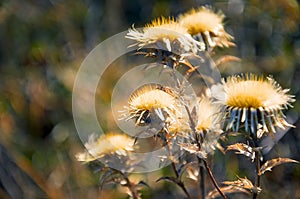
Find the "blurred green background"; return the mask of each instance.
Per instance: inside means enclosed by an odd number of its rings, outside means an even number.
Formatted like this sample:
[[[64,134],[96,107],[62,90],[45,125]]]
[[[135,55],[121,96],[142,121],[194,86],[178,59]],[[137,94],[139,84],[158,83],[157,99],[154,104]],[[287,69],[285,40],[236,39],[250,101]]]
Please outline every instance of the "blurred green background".
[[[0,153],[0,198],[127,198],[120,187],[112,187],[103,191],[99,189],[99,177],[94,168],[77,162],[74,155],[84,149],[74,127],[72,116],[72,89],[77,70],[87,54],[98,44],[105,39],[129,28],[133,24],[139,28],[156,17],[165,16],[175,16],[192,8],[207,4],[223,11],[226,16],[226,30],[235,37],[236,47],[231,49],[218,49],[212,58],[226,54],[235,55],[243,61],[223,65],[219,68],[223,75],[236,74],[242,72],[254,72],[272,75],[285,88],[289,88],[297,100],[294,104],[294,108],[286,114],[295,121],[296,128],[289,130],[274,149],[269,153],[269,157],[280,156],[300,160],[300,121],[298,117],[300,110],[300,23],[300,12],[298,2],[293,0],[254,0],[250,1],[236,0],[223,1],[179,0],[132,0],[128,1],[112,0],[101,1],[91,0],[41,0],[37,1],[3,0],[0,4]],[[300,198],[300,165],[288,164],[274,169],[273,173],[266,174],[263,178],[263,186],[267,189],[260,198]],[[215,169],[217,180],[233,179],[239,166],[239,157],[231,154],[225,157],[217,151],[215,163],[220,163]],[[154,184],[151,193],[146,191],[147,198],[183,198],[179,189],[159,183]],[[160,172],[154,172],[147,175],[133,176],[132,178],[143,179],[148,182],[153,181],[159,177]],[[109,106],[111,90],[113,86],[107,83],[106,97],[102,103]],[[230,161],[225,167],[224,160]]]

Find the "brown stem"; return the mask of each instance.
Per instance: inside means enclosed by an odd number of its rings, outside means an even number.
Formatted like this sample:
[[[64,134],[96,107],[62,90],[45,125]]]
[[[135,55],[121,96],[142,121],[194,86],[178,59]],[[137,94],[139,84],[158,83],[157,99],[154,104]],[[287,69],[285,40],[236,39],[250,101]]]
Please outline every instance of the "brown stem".
[[[207,171],[207,173],[208,173],[211,180],[217,190],[222,197],[223,199],[227,199],[227,196],[222,192],[215,179],[210,168],[209,167],[206,161],[204,159],[203,161],[204,165]]]
[[[131,193],[133,199],[138,199],[137,193],[133,186],[132,187],[131,183],[127,177],[125,177],[125,178],[127,185],[127,186]]]
[[[184,192],[188,199],[191,199],[191,197],[186,188],[185,189],[185,184],[184,186],[183,181],[182,183],[181,181],[179,185]]]
[[[125,186],[128,188],[131,194],[133,199],[138,199],[138,195],[137,197],[138,194],[136,190],[130,181],[126,174],[119,170],[108,167],[106,168],[109,169],[121,175],[126,182]]]
[[[175,163],[172,161],[171,166],[172,164],[172,168],[178,181],[180,182],[176,184],[178,184],[178,185],[183,191],[187,197],[189,199],[191,199],[191,197],[186,188],[185,187],[184,183],[180,180],[178,171],[177,171]]]
[[[260,175],[258,175],[260,168],[260,162],[259,157],[256,153],[256,159],[255,157],[256,165],[256,177],[255,186],[257,189],[260,185]],[[256,199],[258,195],[257,191],[253,191],[253,199]]]
[[[175,163],[174,164],[173,160],[171,166],[172,164],[172,168],[175,174],[176,178],[180,177],[179,176],[178,171],[177,171]]]
[[[174,171],[176,178],[180,177],[179,176],[179,174],[176,168],[175,162],[174,162],[172,158],[171,147],[170,138],[167,134],[166,136],[166,139],[168,154],[172,163],[171,163],[173,171]]]
[[[256,174],[255,187],[258,188],[260,187],[260,177],[259,173],[261,165],[260,157],[259,152],[260,151],[256,151],[255,154],[256,170]],[[253,191],[253,199],[256,199],[258,195],[258,192],[257,191]],[[255,137],[254,140],[254,147],[258,147],[257,139]]]
[[[195,138],[198,148],[199,151],[201,151],[201,143],[198,136],[196,132],[196,129],[194,121],[193,122],[191,114],[187,106],[185,106],[185,108],[188,114],[190,122],[190,126],[194,134]],[[201,194],[201,198],[204,199],[205,197],[205,188],[204,175],[204,171],[202,166],[201,165],[199,169],[200,173],[200,184]],[[206,162],[200,158],[197,155],[197,158],[200,166],[201,160],[204,162]]]
[[[201,194],[201,198],[204,199],[206,194],[205,191],[205,183],[204,174],[204,170],[203,166],[200,166],[199,171],[200,169],[200,182]],[[198,159],[200,164],[201,159],[199,158]]]
[[[176,177],[179,181],[178,185],[183,191],[187,197],[189,199],[191,199],[191,197],[186,188],[184,184],[179,178],[179,174],[176,168],[175,161],[174,163],[172,159],[171,162],[173,163],[171,163],[173,171],[174,171]],[[169,156],[173,155],[171,153],[171,148],[169,140],[169,138],[167,138],[167,143],[169,155]]]

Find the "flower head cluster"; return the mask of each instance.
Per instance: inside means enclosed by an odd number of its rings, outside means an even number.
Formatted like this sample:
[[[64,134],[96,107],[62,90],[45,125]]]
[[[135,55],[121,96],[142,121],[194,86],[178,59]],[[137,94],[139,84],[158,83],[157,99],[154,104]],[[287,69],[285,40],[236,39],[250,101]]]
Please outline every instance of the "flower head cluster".
[[[126,156],[128,152],[133,151],[134,139],[124,134],[110,133],[109,133],[99,137],[96,141],[92,135],[89,140],[85,145],[85,146],[88,151],[89,152],[77,153],[76,157],[78,161],[89,162],[103,157],[107,155],[116,154],[120,156]]]
[[[286,126],[290,126],[285,120],[285,116],[283,115],[282,110],[287,108],[294,100],[292,95],[286,94],[290,89],[282,89],[280,85],[271,77],[264,78],[263,76],[259,76],[252,74],[247,74],[240,76],[232,76],[223,81],[222,85],[217,86],[213,88],[213,95],[219,102],[227,107],[229,121],[227,125],[227,130],[232,129],[237,132],[240,128],[241,124],[243,124],[246,132],[250,131],[259,138],[265,133],[271,132],[275,133],[274,125],[284,129]]]
[[[224,16],[221,12],[216,13],[211,9],[207,7],[201,7],[197,9],[193,9],[186,13],[179,16],[178,20],[174,20],[173,18],[166,18],[162,17],[152,21],[151,23],[146,25],[140,32],[134,28],[130,29],[126,37],[133,40],[137,41],[136,45],[140,48],[149,48],[154,47],[171,52],[174,52],[179,54],[188,53],[195,53],[209,49],[216,47],[214,46],[224,47],[235,46],[231,41],[233,37],[225,31],[223,24]]]
[[[134,28],[130,29],[126,37],[133,40],[137,41],[136,45],[140,48],[148,48],[155,47],[164,50],[172,52],[181,53],[189,51],[196,52],[201,48],[201,43],[196,41],[188,34],[188,30],[184,27],[177,23],[174,19],[161,17],[155,20],[148,24],[143,28],[142,32],[140,32]],[[182,52],[177,52],[178,49],[183,49]]]
[[[179,16],[179,22],[182,26],[187,28],[189,33],[193,36],[201,41],[204,41],[207,47],[212,48],[216,46],[223,47],[229,47],[235,45],[230,41],[234,38],[225,31],[223,24],[224,16],[221,12],[216,13],[208,7],[204,7],[204,6],[197,9],[193,9],[186,13]]]

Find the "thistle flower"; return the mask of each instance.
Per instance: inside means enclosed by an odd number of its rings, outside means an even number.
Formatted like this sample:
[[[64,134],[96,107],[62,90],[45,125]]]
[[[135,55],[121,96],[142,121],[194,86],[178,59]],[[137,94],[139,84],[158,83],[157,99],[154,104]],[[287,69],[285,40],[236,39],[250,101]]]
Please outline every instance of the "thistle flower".
[[[133,151],[134,140],[130,137],[123,134],[109,133],[99,137],[96,141],[92,135],[89,140],[85,145],[85,146],[88,151],[89,152],[77,153],[76,157],[78,161],[88,162],[93,161],[102,157],[106,155],[115,154],[122,156],[126,156],[129,151]]]
[[[153,47],[153,45],[159,49],[165,50],[170,52],[174,52],[174,50],[177,54],[181,54],[184,52],[177,52],[177,51],[182,49],[186,52],[197,52],[200,48],[200,51],[204,47],[202,43],[198,42],[191,37],[188,33],[187,28],[183,27],[177,23],[174,19],[161,17],[155,20],[148,24],[144,27],[142,32],[137,31],[134,27],[130,29],[126,37],[127,38],[137,41],[136,45],[140,48],[149,48]]]
[[[197,119],[196,130],[199,131],[210,131],[212,130],[219,131],[221,130],[222,118],[222,114],[221,107],[218,105],[213,103],[211,99],[207,96],[203,96],[199,99],[198,108],[199,109],[197,112]]]
[[[173,90],[167,87],[163,86],[159,84],[148,84],[139,88],[131,94],[128,102],[129,106],[127,107],[129,114],[128,119],[135,119],[137,125],[144,126],[142,125],[147,125],[154,122],[154,118],[158,118],[161,122],[169,122],[174,119],[174,115],[178,115],[180,111],[179,106],[177,102],[177,97]]]
[[[191,130],[190,132],[185,134],[186,139],[187,137],[187,142],[179,144],[183,149],[191,153],[195,153],[202,158],[206,158],[208,154],[213,152],[218,146],[219,148],[218,140],[222,132],[221,125],[222,127],[222,115],[221,106],[213,103],[211,99],[207,96],[203,95],[199,100],[196,109],[195,119],[196,121],[195,126],[195,130],[194,135]]]
[[[233,37],[225,31],[223,24],[224,16],[221,12],[217,13],[207,7],[203,6],[197,9],[193,9],[186,13],[179,16],[179,24],[187,28],[189,33],[195,38],[200,41],[204,41],[208,48],[212,48],[216,46],[223,47],[235,46],[231,41]]]
[[[170,123],[167,128],[167,131],[172,134],[180,134],[184,135],[188,132],[191,132],[190,124],[188,116],[185,112],[184,112],[179,115],[181,116],[174,116],[175,119],[171,122]]]
[[[288,94],[289,89],[282,89],[280,85],[271,77],[266,78],[252,74],[247,74],[245,75],[228,77],[225,82],[223,78],[222,84],[212,88],[212,94],[218,102],[226,106],[229,120],[226,129],[232,129],[237,132],[240,128],[240,124],[244,124],[246,132],[250,131],[259,138],[265,133],[275,133],[274,125],[283,129],[287,126],[292,126],[286,122],[284,114],[282,112],[283,109],[287,109],[291,105],[290,103],[294,102],[293,96]]]

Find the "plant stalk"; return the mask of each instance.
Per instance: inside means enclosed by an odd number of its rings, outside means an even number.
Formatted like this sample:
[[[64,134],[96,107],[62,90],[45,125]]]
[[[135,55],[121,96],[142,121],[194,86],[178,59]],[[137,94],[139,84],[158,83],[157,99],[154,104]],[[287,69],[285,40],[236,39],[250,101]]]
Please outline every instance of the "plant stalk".
[[[184,192],[188,199],[191,199],[191,197],[187,190],[182,182],[181,182],[180,186],[181,188]]]
[[[206,194],[205,191],[205,183],[204,174],[204,170],[203,166],[200,166],[199,170],[200,172],[200,182],[201,194],[201,198],[204,199]],[[200,164],[201,159],[199,158],[198,159]]]
[[[259,172],[261,167],[261,163],[259,153],[260,152],[256,151],[255,154],[256,170],[255,168],[256,172],[255,186],[256,188],[260,187],[260,177]],[[256,199],[258,195],[258,192],[257,191],[253,191],[253,197],[251,198]],[[256,147],[257,149],[258,145],[256,137],[253,138],[254,143],[254,147]]]
[[[204,159],[203,161],[204,165],[207,171],[207,173],[208,173],[211,180],[217,190],[222,197],[223,199],[227,199],[227,196],[222,192],[215,179],[210,168],[209,167],[206,161]]]

